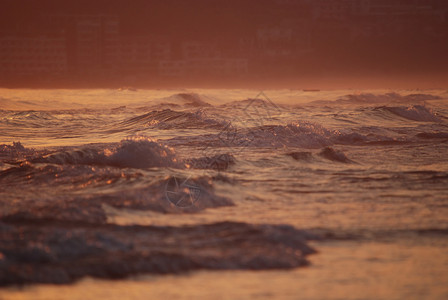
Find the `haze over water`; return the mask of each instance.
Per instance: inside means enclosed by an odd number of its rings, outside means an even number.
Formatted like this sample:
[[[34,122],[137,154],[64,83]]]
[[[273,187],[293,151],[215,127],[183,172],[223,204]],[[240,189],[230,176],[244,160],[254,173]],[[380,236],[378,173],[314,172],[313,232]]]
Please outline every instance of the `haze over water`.
[[[0,89],[0,286],[0,295],[6,299],[78,299],[87,297],[130,298],[217,298],[342,299],[443,299],[448,298],[448,188],[448,92],[444,90],[332,90],[325,91],[216,89],[158,90],[115,89],[54,90]],[[31,284],[21,289],[17,284]]]

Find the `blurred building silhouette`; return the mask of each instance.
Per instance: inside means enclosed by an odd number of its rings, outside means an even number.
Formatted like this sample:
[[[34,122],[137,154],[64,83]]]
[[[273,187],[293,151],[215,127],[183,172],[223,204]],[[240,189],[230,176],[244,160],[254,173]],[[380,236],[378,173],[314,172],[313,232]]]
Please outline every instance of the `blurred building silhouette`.
[[[108,7],[116,7],[106,12],[104,6],[95,6],[95,1],[72,12],[61,4],[59,11],[51,11],[56,2],[52,0],[42,0],[39,10],[27,17],[18,18],[22,9],[18,0],[16,7],[17,13],[10,18],[4,17],[0,33],[0,75],[3,79],[12,77],[33,76],[87,80],[102,78],[192,77],[259,76],[277,74],[292,75],[305,70],[313,72],[318,69],[326,71],[332,68],[375,68],[385,66],[385,62],[401,69],[423,57],[425,61],[418,65],[434,63],[437,57],[441,58],[448,36],[447,1],[441,0],[265,0],[255,3],[248,0],[226,2],[218,0],[213,4],[207,1],[185,2],[176,0],[170,5],[157,0],[136,1],[142,8],[142,12],[130,5],[124,6],[124,0],[110,0]],[[406,51],[412,45],[415,51]],[[159,17],[158,12],[166,12]]]
[[[116,71],[116,61],[118,60],[120,48],[119,41],[119,22],[117,17],[108,15],[51,15],[42,17],[42,22],[48,25],[49,30],[56,28],[61,31],[66,44],[68,71],[74,74],[107,74]]]
[[[5,75],[21,75],[25,76],[48,75],[64,75],[67,71],[67,52],[65,39],[63,37],[45,36],[6,36],[0,38],[0,64],[1,72]]]

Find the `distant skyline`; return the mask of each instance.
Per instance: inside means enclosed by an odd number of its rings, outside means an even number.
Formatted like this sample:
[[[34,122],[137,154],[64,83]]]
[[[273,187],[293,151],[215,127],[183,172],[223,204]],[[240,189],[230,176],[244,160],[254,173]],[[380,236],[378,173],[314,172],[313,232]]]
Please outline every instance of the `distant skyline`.
[[[422,82],[422,86],[438,85],[448,78],[448,1],[434,0],[313,0],[262,0],[257,2],[246,0],[196,0],[192,1],[170,0],[137,0],[130,2],[122,0],[70,1],[42,0],[0,0],[0,82],[0,86],[55,85],[65,86],[152,85],[174,85],[221,86],[260,82],[276,84],[325,80],[330,78],[364,81],[397,79],[403,81],[407,78]]]

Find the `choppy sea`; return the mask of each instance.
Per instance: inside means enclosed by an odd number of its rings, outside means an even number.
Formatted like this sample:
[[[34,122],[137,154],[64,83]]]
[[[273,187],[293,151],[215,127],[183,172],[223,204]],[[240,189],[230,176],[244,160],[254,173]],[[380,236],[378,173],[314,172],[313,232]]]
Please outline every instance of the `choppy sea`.
[[[50,90],[0,89],[0,299],[85,299],[90,297],[116,299],[159,299],[164,298],[211,299],[448,299],[448,90],[341,90],[319,91],[287,90],[140,90],[125,88],[118,90]]]

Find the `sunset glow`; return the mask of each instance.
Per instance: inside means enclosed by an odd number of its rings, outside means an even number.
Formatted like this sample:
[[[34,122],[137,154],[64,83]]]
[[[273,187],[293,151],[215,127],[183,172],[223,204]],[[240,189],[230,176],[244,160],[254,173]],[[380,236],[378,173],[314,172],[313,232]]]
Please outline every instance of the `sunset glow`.
[[[439,0],[109,0],[0,0],[0,299],[435,299],[448,299],[448,1]]]

